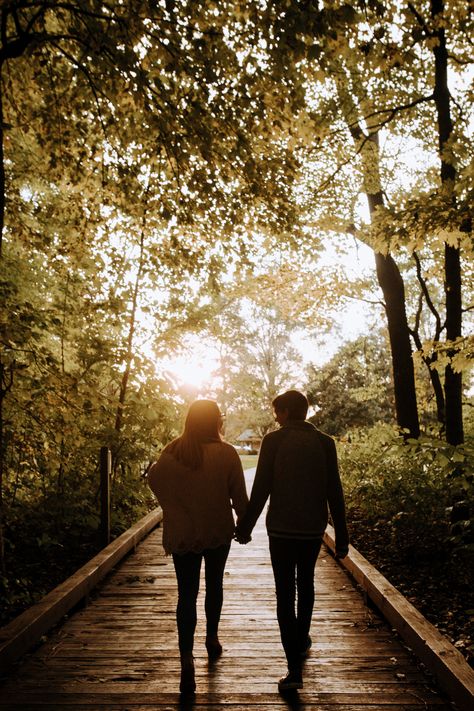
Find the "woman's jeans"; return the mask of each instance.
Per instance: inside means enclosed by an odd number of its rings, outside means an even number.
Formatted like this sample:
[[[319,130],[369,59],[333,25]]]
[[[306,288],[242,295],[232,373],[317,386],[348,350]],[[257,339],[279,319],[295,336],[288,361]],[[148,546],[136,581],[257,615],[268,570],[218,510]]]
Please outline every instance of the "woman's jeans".
[[[321,539],[304,540],[274,537],[270,536],[269,541],[271,560],[274,574],[277,603],[277,615],[283,647],[286,655],[289,670],[298,670],[301,666],[301,656],[307,645],[314,603],[314,576],[315,566],[322,543]]]
[[[178,586],[178,602],[176,612],[180,654],[188,654],[193,652],[194,634],[197,620],[196,605],[200,582],[201,561],[204,557],[206,591],[205,595],[206,637],[213,637],[217,635],[223,601],[223,580],[224,570],[230,547],[230,543],[213,549],[206,549],[200,553],[189,552],[184,554],[173,554],[173,558]]]

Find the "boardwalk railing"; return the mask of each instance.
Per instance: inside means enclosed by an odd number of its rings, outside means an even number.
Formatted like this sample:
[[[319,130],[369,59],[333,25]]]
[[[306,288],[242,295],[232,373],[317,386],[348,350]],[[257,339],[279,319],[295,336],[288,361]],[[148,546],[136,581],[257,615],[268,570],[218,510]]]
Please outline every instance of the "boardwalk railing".
[[[162,510],[158,507],[145,516],[129,529],[111,543],[75,573],[45,596],[41,601],[24,612],[7,625],[0,629],[0,667],[2,671],[36,644],[46,632],[56,624],[100,582],[122,558],[135,548],[138,542],[150,533],[162,520]]]
[[[461,653],[375,568],[355,549],[351,545],[349,555],[340,562],[363,589],[384,617],[400,635],[414,653],[426,666],[435,677],[440,687],[461,709],[474,710],[474,673]],[[334,553],[335,549],[335,537],[333,528],[328,525],[324,538],[325,545]]]

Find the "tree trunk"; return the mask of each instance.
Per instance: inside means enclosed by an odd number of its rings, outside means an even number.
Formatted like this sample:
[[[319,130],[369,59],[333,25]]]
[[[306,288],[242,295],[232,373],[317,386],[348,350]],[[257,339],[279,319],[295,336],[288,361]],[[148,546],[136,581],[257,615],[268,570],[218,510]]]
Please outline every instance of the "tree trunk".
[[[441,317],[430,295],[427,283],[422,274],[421,262],[416,251],[414,251],[413,256],[416,266],[417,276],[421,289],[417,314],[415,320],[415,325],[411,333],[417,349],[421,353],[423,361],[426,364],[434,393],[436,402],[437,420],[441,424],[443,433],[445,433],[446,420],[445,413],[445,401],[443,384],[438,371],[434,366],[438,358],[438,353],[436,347],[431,354],[424,354],[422,340],[419,332],[423,301],[425,301],[428,307],[435,319],[436,326],[433,341],[438,345],[443,328]]]
[[[423,361],[426,364],[430,380],[435,397],[437,420],[445,432],[445,426],[446,422],[445,415],[445,402],[443,385],[438,371],[432,367],[437,360],[437,352],[435,351],[429,356],[422,355]],[[417,328],[410,332],[420,353],[423,351],[423,345]],[[438,335],[435,340],[438,341]]]
[[[1,73],[2,65],[0,65],[0,262],[2,258],[5,211],[5,174],[4,151],[4,122],[3,109],[2,86],[2,80]]]
[[[379,284],[383,292],[391,350],[396,416],[398,426],[409,433],[410,437],[418,438],[420,433],[415,382],[414,368],[410,338],[410,331],[406,314],[405,295],[403,279],[396,263],[390,254],[384,255],[375,251],[376,272]],[[368,203],[371,215],[375,212],[376,208],[383,205],[383,194],[381,192],[374,194],[367,194]]]
[[[445,244],[445,280],[446,302],[446,336],[448,343],[454,341],[460,337],[462,332],[461,267],[460,262],[460,250]],[[454,371],[451,364],[447,364],[445,371],[446,434],[447,442],[454,445],[463,443],[464,439],[462,405],[462,373]],[[455,350],[451,348],[448,353],[451,357],[455,355]]]
[[[456,203],[454,191],[456,179],[456,168],[449,154],[449,142],[453,129],[450,105],[450,96],[448,84],[448,55],[444,28],[440,26],[434,33],[438,41],[433,48],[435,63],[435,76],[434,97],[437,114],[441,168],[441,180],[444,193],[454,208]],[[446,309],[446,337],[448,344],[448,355],[452,357],[455,353],[455,349],[449,348],[450,343],[460,338],[462,334],[461,256],[459,248],[445,243],[445,287]],[[446,440],[451,444],[456,445],[464,442],[462,407],[462,373],[455,372],[449,362],[445,370]],[[431,0],[431,13],[433,20],[444,13],[444,0]]]
[[[435,362],[435,357],[427,363],[428,367],[430,380],[432,385],[435,396],[437,416],[437,420],[444,429],[446,425],[446,416],[445,399],[441,379],[438,372],[430,366]]]
[[[116,446],[112,454],[112,469],[114,477],[119,464],[118,457],[118,453],[120,449],[119,437],[122,427],[124,410],[133,357],[133,352],[134,338],[136,327],[136,316],[138,305],[138,298],[144,264],[146,213],[143,216],[140,237],[140,250],[137,271],[133,290],[131,310],[129,321],[129,327],[127,339],[127,348],[125,358],[124,368],[121,380],[114,428],[117,436]],[[147,187],[146,195],[149,193]]]
[[[384,296],[385,306],[391,351],[397,424],[401,428],[408,431],[411,437],[417,438],[420,433],[415,385],[414,369],[408,324],[406,315],[404,287],[403,281],[397,265],[391,256],[375,253],[376,270],[378,281]]]
[[[403,279],[396,263],[390,254],[385,255],[374,250],[378,282],[383,292],[391,352],[393,374],[395,406],[397,423],[400,428],[407,431],[410,437],[418,439],[420,431],[410,333],[406,312],[405,295]],[[367,133],[354,118],[359,113],[343,82],[339,82],[338,89],[341,106],[348,106],[349,112],[344,116],[355,146],[361,155],[364,178],[364,189],[367,199],[371,218],[374,219],[377,208],[384,206],[384,200],[379,169],[379,141],[377,132]]]
[[[0,572],[5,573],[6,569],[5,556],[4,533],[5,520],[4,501],[4,482],[6,451],[6,446],[4,432],[4,400],[13,384],[13,364],[8,369],[0,359]]]
[[[5,556],[4,533],[4,499],[3,495],[4,483],[4,468],[5,454],[3,424],[3,402],[4,398],[3,389],[3,377],[4,367],[2,363],[0,363],[0,385],[1,389],[0,400],[0,572],[5,575],[6,569]]]
[[[3,427],[3,422],[4,380],[4,365],[0,360],[0,467],[0,572],[5,573],[4,528],[4,509],[3,494],[4,472],[5,450]],[[0,263],[2,258],[2,251],[4,224],[5,204],[5,177],[4,154],[4,139],[3,108],[1,70],[2,66],[0,64]]]
[[[125,364],[120,386],[119,397],[114,428],[117,433],[121,431],[123,420],[123,413],[131,370],[131,365],[133,357],[133,344],[136,326],[136,314],[138,303],[138,296],[143,265],[144,239],[144,230],[142,230],[140,242],[140,252],[139,263],[135,280],[129,324],[129,328],[127,340],[127,347],[125,359]]]

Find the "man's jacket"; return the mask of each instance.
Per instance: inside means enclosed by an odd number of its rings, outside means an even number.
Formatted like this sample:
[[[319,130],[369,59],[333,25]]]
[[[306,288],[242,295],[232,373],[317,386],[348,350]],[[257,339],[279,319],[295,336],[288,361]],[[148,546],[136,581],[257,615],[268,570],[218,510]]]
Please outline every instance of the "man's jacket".
[[[343,555],[347,552],[349,541],[345,515],[344,497],[338,467],[335,443],[333,439],[316,428],[309,422],[302,420],[291,420],[278,430],[268,434],[263,438],[248,510],[238,528],[241,533],[250,532],[264,507],[266,500],[270,497],[266,521],[267,531],[270,536],[300,539],[321,538],[328,523],[328,506],[333,520],[336,536],[336,553]]]

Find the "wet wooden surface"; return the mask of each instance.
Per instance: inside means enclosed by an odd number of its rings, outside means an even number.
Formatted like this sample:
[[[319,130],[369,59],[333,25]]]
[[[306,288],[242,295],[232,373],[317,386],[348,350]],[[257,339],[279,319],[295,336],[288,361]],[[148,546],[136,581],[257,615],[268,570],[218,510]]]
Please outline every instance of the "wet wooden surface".
[[[349,578],[323,547],[318,561],[316,576],[316,602],[312,627],[313,647],[304,666],[304,689],[282,697],[278,692],[277,680],[286,670],[275,614],[275,597],[263,515],[248,546],[232,545],[225,576],[225,595],[220,634],[225,654],[216,662],[209,664],[204,644],[203,594],[200,594],[195,649],[197,691],[193,701],[183,701],[179,695],[179,659],[175,621],[176,589],[172,560],[163,553],[160,528],[152,532],[138,547],[137,552],[124,561],[91,598],[88,606],[76,612],[35,651],[13,669],[0,686],[0,711],[93,711],[135,711],[194,708],[198,710],[228,708],[238,710],[311,709],[358,711],[364,709],[451,709],[389,627],[369,608]]]

